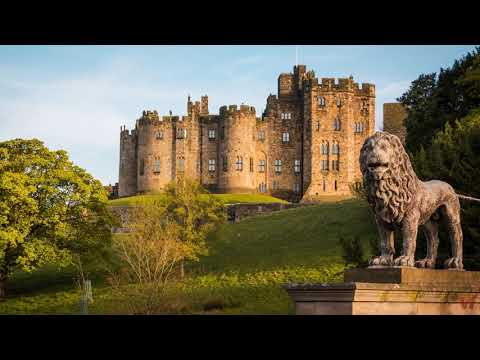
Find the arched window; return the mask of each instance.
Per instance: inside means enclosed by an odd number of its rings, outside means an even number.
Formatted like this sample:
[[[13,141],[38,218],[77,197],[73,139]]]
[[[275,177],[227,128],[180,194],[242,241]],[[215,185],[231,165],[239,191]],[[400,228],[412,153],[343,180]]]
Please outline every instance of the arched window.
[[[341,98],[337,98],[336,103],[337,107],[341,107],[342,106],[342,102]]]
[[[322,156],[323,155],[328,155],[329,153],[329,143],[327,142],[322,142],[321,149]]]
[[[318,104],[322,107],[326,106],[325,105],[325,98],[323,97],[319,97],[318,100]]]
[[[163,131],[158,131],[156,137],[157,140],[162,140],[164,137]]]
[[[337,190],[337,180],[335,180],[334,184],[334,188],[336,192]]]
[[[282,139],[283,143],[289,143],[289,134],[288,132],[284,132],[282,136]]]
[[[341,122],[339,118],[335,118],[334,123],[334,130],[339,131],[341,128]]]
[[[335,142],[334,142],[332,146],[332,154],[338,155],[340,153],[339,148],[339,144]]]
[[[212,141],[216,139],[215,129],[209,129],[208,134],[208,135],[209,140],[213,140]]]

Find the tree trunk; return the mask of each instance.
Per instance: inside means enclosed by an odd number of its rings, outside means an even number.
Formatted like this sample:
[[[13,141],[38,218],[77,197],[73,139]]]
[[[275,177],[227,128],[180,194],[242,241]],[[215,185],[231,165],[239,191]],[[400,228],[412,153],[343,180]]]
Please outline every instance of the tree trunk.
[[[2,299],[6,297],[7,283],[7,278],[0,275],[0,299]]]

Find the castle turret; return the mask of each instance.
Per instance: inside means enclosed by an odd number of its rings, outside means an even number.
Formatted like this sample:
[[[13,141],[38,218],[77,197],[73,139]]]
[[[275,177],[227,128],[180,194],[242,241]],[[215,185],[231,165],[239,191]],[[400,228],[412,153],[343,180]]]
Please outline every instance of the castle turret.
[[[125,128],[125,126],[122,126],[120,136],[120,158],[119,171],[118,194],[119,197],[135,195],[137,191],[137,162],[136,153],[137,139],[135,130],[130,131]]]
[[[224,138],[219,145],[219,160],[218,187],[221,192],[250,192],[256,189],[254,168],[255,160],[255,146],[256,112],[254,107],[242,104],[238,110],[237,105],[231,105],[227,110],[225,107],[221,109],[220,125],[224,130]]]

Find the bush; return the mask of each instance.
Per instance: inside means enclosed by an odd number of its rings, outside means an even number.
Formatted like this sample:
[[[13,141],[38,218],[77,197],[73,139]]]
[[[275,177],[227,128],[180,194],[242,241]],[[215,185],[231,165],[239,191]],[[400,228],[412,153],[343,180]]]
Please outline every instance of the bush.
[[[352,265],[355,267],[366,267],[368,264],[368,260],[365,258],[364,251],[362,244],[358,236],[356,236],[351,240],[347,240],[342,237],[341,236],[339,241],[342,249],[342,258],[346,265]]]

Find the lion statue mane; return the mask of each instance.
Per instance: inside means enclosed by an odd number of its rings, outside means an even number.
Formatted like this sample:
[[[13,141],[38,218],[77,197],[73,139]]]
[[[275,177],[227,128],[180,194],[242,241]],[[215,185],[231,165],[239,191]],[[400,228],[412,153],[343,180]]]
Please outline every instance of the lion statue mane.
[[[439,240],[438,235],[438,226],[440,221],[444,221],[447,225],[452,246],[452,257],[445,262],[445,267],[453,269],[463,269],[462,256],[462,232],[460,224],[460,205],[458,197],[453,188],[447,183],[436,180],[423,182],[418,178],[413,169],[409,157],[400,140],[397,136],[384,132],[377,132],[365,140],[360,153],[360,166],[368,202],[372,207],[379,232],[381,243],[381,254],[371,260],[370,266],[415,266],[425,268],[435,268]],[[417,232],[420,225],[427,239],[427,258],[418,261],[414,259],[416,244]],[[402,255],[394,259],[395,252],[394,245],[394,234],[395,228],[400,228],[403,239],[403,250]]]

